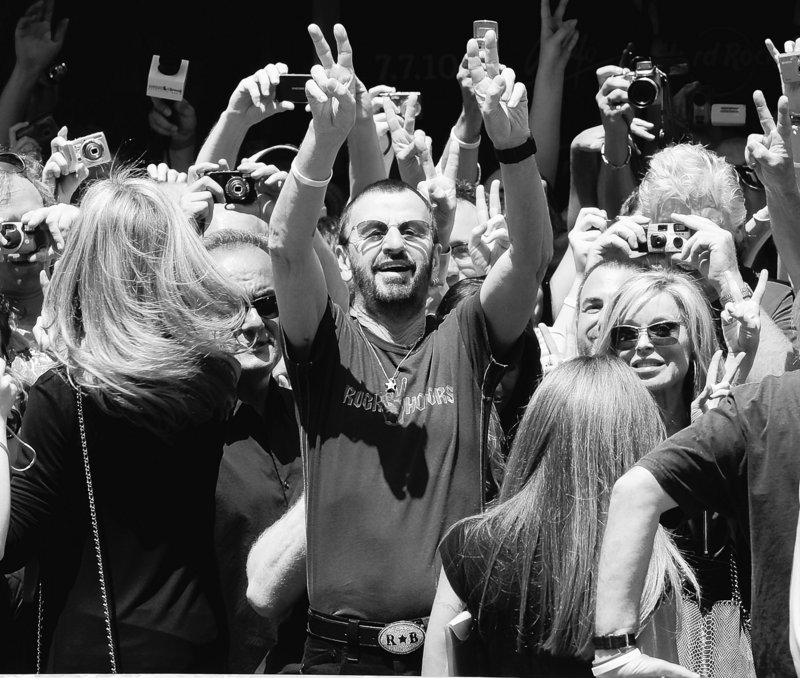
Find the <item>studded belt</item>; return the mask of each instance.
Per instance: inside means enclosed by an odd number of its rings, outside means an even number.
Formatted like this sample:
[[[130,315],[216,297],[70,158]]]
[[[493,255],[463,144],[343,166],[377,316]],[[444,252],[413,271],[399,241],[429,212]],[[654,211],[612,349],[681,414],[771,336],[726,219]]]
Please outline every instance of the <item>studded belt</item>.
[[[428,618],[421,618],[385,623],[356,619],[335,615],[324,614],[309,608],[307,630],[310,635],[330,641],[345,644],[352,648],[365,647],[380,648],[392,654],[402,655],[411,653],[423,647]]]

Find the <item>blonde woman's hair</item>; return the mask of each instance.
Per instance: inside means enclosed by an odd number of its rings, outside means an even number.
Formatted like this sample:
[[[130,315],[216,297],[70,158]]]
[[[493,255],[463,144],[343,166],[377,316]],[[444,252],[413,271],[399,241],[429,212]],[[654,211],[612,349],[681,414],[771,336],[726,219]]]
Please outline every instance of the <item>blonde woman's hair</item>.
[[[735,168],[723,157],[699,144],[682,143],[668,146],[654,154],[649,162],[648,169],[638,188],[638,212],[655,220],[670,220],[670,213],[683,211],[675,208],[676,203],[685,207],[693,214],[701,214],[703,208],[713,207],[719,211],[723,219],[722,228],[731,232],[739,241],[746,218],[746,205]]]
[[[595,354],[613,352],[610,334],[613,327],[621,323],[627,313],[661,294],[667,294],[673,299],[680,313],[680,320],[686,329],[690,346],[690,368],[684,387],[684,396],[688,404],[704,389],[709,364],[714,353],[719,347],[709,303],[699,285],[686,274],[669,268],[657,267],[637,274],[623,283],[604,308],[599,324],[599,332],[595,347]]]
[[[97,181],[87,189],[80,206],[80,213],[48,288],[42,315],[50,320],[48,328],[53,354],[66,368],[69,379],[109,413],[134,418],[153,431],[175,431],[191,422],[221,416],[235,403],[236,365],[231,356],[237,349],[236,335],[246,314],[246,299],[219,273],[188,218],[150,179],[132,168],[114,168],[109,178]]]
[[[518,595],[519,607],[516,624],[518,652],[526,648],[559,656],[592,658],[597,566],[611,493],[615,481],[666,436],[656,403],[630,367],[615,356],[581,356],[562,363],[544,378],[528,404],[511,449],[497,504],[478,517],[465,520],[464,559],[468,580],[481,582],[469,597],[480,601],[478,615],[479,628],[489,630],[514,612],[495,609],[498,601]],[[641,603],[643,624],[667,594],[681,590],[684,576],[694,582],[694,576],[667,534],[659,526]]]

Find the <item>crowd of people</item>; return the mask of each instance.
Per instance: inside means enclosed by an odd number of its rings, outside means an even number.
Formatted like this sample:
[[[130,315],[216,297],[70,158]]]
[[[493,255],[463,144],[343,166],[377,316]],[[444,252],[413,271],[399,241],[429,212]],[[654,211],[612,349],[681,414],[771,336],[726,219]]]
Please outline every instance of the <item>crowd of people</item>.
[[[597,70],[598,125],[579,133],[571,143],[569,204],[556,200],[564,71],[580,34],[564,0],[542,0],[539,60],[531,94],[501,57],[495,32],[467,42],[457,77],[462,102],[448,139],[432,139],[417,125],[415,95],[396,101],[392,83],[365,83],[358,77],[359,41],[341,25],[307,27],[318,60],[304,86],[309,125],[304,135],[246,153],[248,130],[301,105],[277,97],[287,66],[276,61],[242,78],[205,139],[199,139],[191,103],[153,98],[149,127],[166,139],[163,163],[118,162],[115,148],[76,153],[67,122],[42,141],[26,125],[68,30],[65,22],[52,23],[53,0],[35,0],[16,23],[14,68],[0,95],[0,579],[0,671],[19,673],[293,673],[391,675],[764,677],[800,675],[800,629],[790,607],[798,528],[800,466],[796,461],[800,307],[792,282],[800,279],[800,146],[796,141],[800,86],[784,62],[800,63],[800,41],[764,42],[784,92],[774,106],[753,92],[759,123],[747,136],[717,138],[682,114],[657,64],[604,65]],[[483,177],[477,151],[488,144],[498,169]],[[348,186],[334,183],[334,162],[347,154]],[[643,96],[656,79],[664,96]]]

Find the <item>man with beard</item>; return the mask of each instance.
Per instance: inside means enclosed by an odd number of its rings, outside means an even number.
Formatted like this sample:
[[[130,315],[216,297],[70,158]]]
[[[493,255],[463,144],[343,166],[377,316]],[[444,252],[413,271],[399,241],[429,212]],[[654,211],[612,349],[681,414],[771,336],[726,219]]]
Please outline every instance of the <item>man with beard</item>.
[[[310,604],[303,673],[420,673],[425,622],[436,590],[437,546],[445,531],[456,521],[481,509],[483,490],[483,409],[489,406],[496,381],[496,366],[519,339],[534,307],[537,288],[551,255],[551,229],[529,129],[526,91],[507,68],[501,76],[494,32],[487,33],[485,67],[474,39],[467,44],[473,87],[502,170],[511,247],[491,270],[479,294],[459,305],[438,327],[424,314],[428,288],[439,275],[439,252],[448,248],[455,200],[454,167],[420,185],[420,190],[389,179],[367,186],[343,211],[339,260],[344,276],[353,278],[353,302],[349,315],[329,300],[321,268],[313,252],[312,237],[334,161],[355,122],[355,77],[349,40],[341,24],[333,27],[339,53],[336,62],[318,26],[308,27],[322,65],[313,66],[306,90],[313,118],[274,209],[270,225],[270,250],[285,342],[284,353],[300,420],[306,488],[307,567]]]

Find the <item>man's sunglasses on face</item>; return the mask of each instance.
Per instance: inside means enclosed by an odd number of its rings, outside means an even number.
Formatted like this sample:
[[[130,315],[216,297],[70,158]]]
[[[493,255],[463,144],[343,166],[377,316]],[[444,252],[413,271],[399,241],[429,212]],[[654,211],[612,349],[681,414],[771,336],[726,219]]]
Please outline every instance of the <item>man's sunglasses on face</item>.
[[[256,311],[261,318],[270,319],[274,319],[278,317],[278,309],[277,300],[275,294],[273,293],[252,300],[251,305]]]

